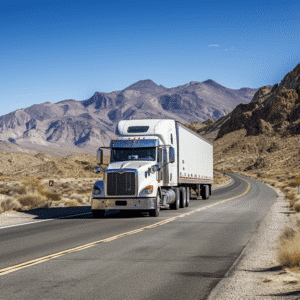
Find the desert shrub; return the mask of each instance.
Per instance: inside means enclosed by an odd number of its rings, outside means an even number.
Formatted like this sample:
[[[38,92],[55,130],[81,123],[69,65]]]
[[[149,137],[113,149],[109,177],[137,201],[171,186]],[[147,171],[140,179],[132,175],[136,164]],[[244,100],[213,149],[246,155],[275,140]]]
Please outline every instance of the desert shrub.
[[[92,192],[92,187],[86,188],[82,187],[80,188],[76,191],[76,192],[80,194],[84,194],[87,193]]]
[[[293,208],[296,212],[300,212],[300,200],[299,200],[294,203]]]
[[[0,203],[0,207],[1,207],[3,211],[16,210],[22,209],[21,208],[22,206],[21,205],[16,199],[12,198],[10,199],[2,200]]]
[[[81,195],[76,194],[72,194],[71,196],[70,194],[70,199],[75,200],[80,203],[84,202],[83,201],[83,196]]]
[[[36,190],[36,187],[33,185],[29,185],[31,186],[26,186],[26,188],[25,188],[27,192],[32,193]]]
[[[293,191],[293,188],[288,186],[286,186],[283,188],[283,192],[286,194],[288,194],[288,193]]]
[[[292,200],[296,198],[296,192],[293,190],[290,191],[286,193],[285,194],[285,198],[289,200]]]
[[[296,187],[298,187],[299,183],[292,181],[288,183],[287,182],[287,186],[295,188]]]
[[[0,187],[0,194],[6,195],[8,193],[9,189],[8,188]]]
[[[21,204],[22,208],[32,209],[33,208],[44,207],[46,206],[47,208],[47,202],[45,198],[40,197],[32,195],[26,195],[18,197],[17,201]]]
[[[79,205],[78,201],[74,200],[68,200],[66,201],[65,202],[65,206],[68,207],[74,207],[79,206]]]
[[[3,208],[0,206],[0,214],[4,212]]]
[[[297,233],[297,231],[296,231],[292,228],[285,228],[281,233],[279,236],[279,242],[282,244],[284,244],[286,241],[291,239],[294,238]]]
[[[296,228],[297,226],[300,230],[300,216],[299,215],[295,215],[295,222]]]
[[[66,188],[65,187],[62,191],[62,193],[69,193],[73,191],[74,189],[70,187]]]
[[[54,196],[57,194],[52,192],[52,189],[55,189],[57,192],[57,187],[55,186],[53,187],[49,187],[49,183],[42,183],[40,179],[34,178],[27,178],[23,180],[22,184],[25,186],[31,186],[33,190],[37,191],[36,192],[35,195],[45,197],[51,200],[57,201],[58,196]],[[51,188],[51,192],[50,189]]]
[[[69,187],[70,186],[68,182],[64,183],[60,186],[65,189]]]
[[[292,208],[294,207],[294,204],[299,200],[295,198],[291,199],[289,201],[289,207]]]
[[[53,193],[50,193],[46,194],[46,197],[50,200],[54,201],[58,201],[61,200],[61,196],[57,194]]]
[[[292,268],[293,267],[300,267],[300,237],[299,233],[297,234],[292,234],[290,238],[285,239],[280,245],[277,250],[277,258],[281,266],[286,267]]]

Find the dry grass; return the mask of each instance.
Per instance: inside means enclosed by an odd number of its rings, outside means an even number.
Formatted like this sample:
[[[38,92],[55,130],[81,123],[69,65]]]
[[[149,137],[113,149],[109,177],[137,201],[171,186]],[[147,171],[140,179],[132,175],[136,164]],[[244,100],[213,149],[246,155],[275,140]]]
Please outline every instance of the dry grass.
[[[16,199],[5,199],[0,202],[0,205],[2,212],[12,210],[19,210],[23,207],[22,206]]]
[[[300,212],[300,200],[298,200],[298,201],[294,203],[293,208],[296,212]]]
[[[229,177],[226,175],[222,173],[218,172],[214,172],[213,174],[214,178],[214,182],[213,186],[219,185],[223,185],[229,183],[231,181],[230,177]]]
[[[51,206],[51,202],[46,200],[47,199],[38,196],[30,195],[26,195],[18,197],[17,201],[21,204],[22,208],[19,210],[29,210],[35,208],[46,208]]]
[[[15,184],[14,182],[7,182],[2,185],[2,195],[0,199],[0,213],[10,210],[24,211],[36,208],[55,207],[60,206],[58,207],[74,206],[87,205],[90,203],[90,199],[93,183],[100,178],[91,179],[83,178],[74,179],[70,178],[67,183],[62,180],[55,180],[53,186],[49,186],[48,181],[36,178],[27,178],[22,180],[22,187],[14,188]],[[13,189],[15,193],[10,193]],[[16,192],[17,190],[21,193]]]
[[[282,236],[280,242],[279,240],[280,246],[278,247],[277,254],[277,258],[281,266],[290,268],[299,267],[300,267],[300,233],[292,230],[290,230],[290,231],[286,236]]]
[[[59,158],[48,154],[34,155],[26,154],[22,154],[9,153],[10,172],[15,173],[12,177],[7,175],[0,176],[0,213],[11,210],[24,211],[36,208],[89,205],[93,184],[97,180],[102,179],[103,170],[100,175],[95,174],[93,170],[95,163],[95,155],[87,154],[77,154]],[[43,163],[51,161],[55,163],[50,165],[49,169],[45,168],[36,177],[34,173],[40,168],[40,164],[36,165],[35,159]],[[32,173],[18,174],[20,159],[27,166],[25,170],[32,170]],[[7,158],[1,151],[0,156],[0,163]],[[59,176],[52,170],[60,171],[63,175]],[[53,186],[49,185],[49,180],[53,180]],[[105,156],[105,160],[109,159]],[[56,166],[54,169],[50,167]]]

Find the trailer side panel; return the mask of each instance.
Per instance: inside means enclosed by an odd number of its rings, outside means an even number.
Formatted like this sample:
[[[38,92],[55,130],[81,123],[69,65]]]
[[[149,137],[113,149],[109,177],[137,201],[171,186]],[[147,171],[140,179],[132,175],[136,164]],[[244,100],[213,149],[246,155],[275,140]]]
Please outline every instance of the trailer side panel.
[[[176,126],[178,146],[178,168],[179,178],[178,183],[181,184],[191,183],[192,184],[213,184],[213,144],[201,137],[196,133],[187,128],[180,123],[176,121]]]

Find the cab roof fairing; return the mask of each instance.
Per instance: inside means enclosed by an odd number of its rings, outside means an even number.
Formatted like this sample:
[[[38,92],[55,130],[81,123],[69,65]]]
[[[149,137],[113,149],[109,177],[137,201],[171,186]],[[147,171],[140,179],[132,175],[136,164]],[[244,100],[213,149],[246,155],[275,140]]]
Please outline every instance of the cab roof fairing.
[[[175,120],[169,119],[146,119],[142,120],[124,120],[119,122],[117,126],[115,134],[119,136],[119,137],[130,136],[148,136],[150,135],[158,137],[162,142],[162,144],[168,144],[167,133],[168,135],[168,130],[172,129],[173,127],[175,130]],[[147,132],[141,133],[140,132],[136,133],[128,133],[128,128],[131,126],[149,126],[149,128]]]

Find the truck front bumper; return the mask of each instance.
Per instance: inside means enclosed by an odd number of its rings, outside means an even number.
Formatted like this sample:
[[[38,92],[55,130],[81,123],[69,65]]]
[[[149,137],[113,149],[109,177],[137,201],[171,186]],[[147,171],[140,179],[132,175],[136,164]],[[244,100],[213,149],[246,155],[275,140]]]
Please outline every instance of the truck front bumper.
[[[146,210],[155,209],[155,204],[156,198],[113,198],[115,199],[109,198],[92,198],[91,205],[91,209],[94,210]]]

